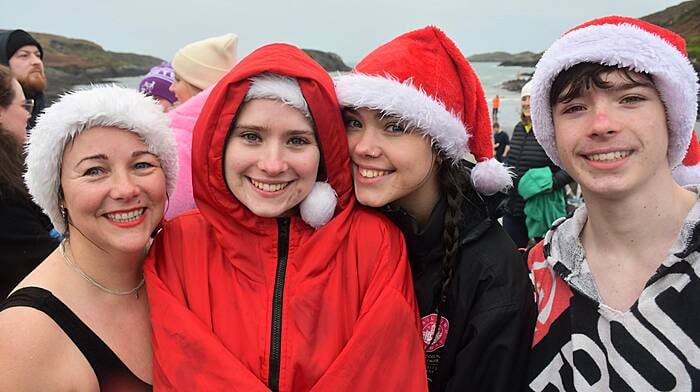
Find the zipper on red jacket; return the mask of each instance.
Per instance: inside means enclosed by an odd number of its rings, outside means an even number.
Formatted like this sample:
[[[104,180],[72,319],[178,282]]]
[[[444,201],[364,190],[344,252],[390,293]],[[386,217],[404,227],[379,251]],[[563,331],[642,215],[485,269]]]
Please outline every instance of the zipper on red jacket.
[[[272,319],[270,349],[269,372],[269,386],[272,391],[279,391],[279,385],[281,354],[282,312],[283,296],[287,263],[288,256],[290,229],[290,218],[280,218],[278,221],[278,260],[274,288],[272,306]]]

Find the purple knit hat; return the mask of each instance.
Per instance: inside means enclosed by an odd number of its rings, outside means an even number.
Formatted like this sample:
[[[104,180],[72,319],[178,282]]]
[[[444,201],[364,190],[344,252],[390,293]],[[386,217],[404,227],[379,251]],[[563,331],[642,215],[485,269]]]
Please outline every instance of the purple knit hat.
[[[163,62],[162,64],[152,68],[139,84],[139,91],[149,96],[166,99],[171,103],[174,103],[177,99],[174,93],[169,90],[169,88],[175,80],[175,71],[169,63]]]

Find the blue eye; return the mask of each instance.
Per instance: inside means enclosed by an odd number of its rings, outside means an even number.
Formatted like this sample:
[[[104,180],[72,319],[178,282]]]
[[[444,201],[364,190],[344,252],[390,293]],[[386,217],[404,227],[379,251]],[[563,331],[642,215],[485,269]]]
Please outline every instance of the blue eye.
[[[288,142],[289,144],[293,145],[297,145],[297,146],[310,144],[309,140],[303,137],[294,136],[296,137],[291,137]]]
[[[103,174],[105,170],[103,168],[99,167],[91,167],[91,168],[86,169],[82,176],[93,177]]]
[[[134,165],[134,167],[137,169],[148,169],[156,166],[148,162],[139,162]]]
[[[255,143],[261,141],[261,137],[256,133],[250,132],[245,132],[240,135],[241,138],[245,141],[251,143]]]

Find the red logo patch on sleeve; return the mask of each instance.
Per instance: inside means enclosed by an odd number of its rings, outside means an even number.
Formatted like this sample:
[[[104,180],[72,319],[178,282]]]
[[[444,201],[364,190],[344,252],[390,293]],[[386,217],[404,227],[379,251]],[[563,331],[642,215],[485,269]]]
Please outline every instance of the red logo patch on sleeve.
[[[559,277],[549,265],[545,258],[543,250],[543,243],[541,242],[532,249],[529,255],[528,260],[529,267],[532,275],[538,309],[538,315],[536,323],[532,346],[534,347],[548,332],[551,325],[570,305],[570,300],[573,294],[568,284]]]

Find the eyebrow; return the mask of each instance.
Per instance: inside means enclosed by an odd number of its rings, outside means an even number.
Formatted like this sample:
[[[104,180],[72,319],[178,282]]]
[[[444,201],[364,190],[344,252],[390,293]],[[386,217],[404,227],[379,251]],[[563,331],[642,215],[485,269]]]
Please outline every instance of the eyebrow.
[[[149,151],[145,150],[141,150],[143,151],[136,151],[131,154],[132,158],[143,155],[151,155],[155,157],[158,157],[158,155]]]
[[[99,160],[104,161],[109,159],[109,157],[105,154],[96,154],[83,158],[75,164],[75,168],[81,164],[86,161],[93,160]],[[157,155],[149,151],[145,150],[141,150],[139,151],[134,151],[131,155],[132,158],[143,155],[151,155],[155,157],[157,157]]]
[[[108,160],[108,159],[107,155],[103,154],[97,154],[95,155],[94,155],[83,158],[74,165],[74,167],[76,167],[82,164],[83,162],[91,160]]]
[[[25,50],[18,50],[18,53],[23,54],[32,54],[32,53],[37,55],[41,54],[41,51],[39,50],[29,50],[23,49]]]
[[[644,83],[627,81],[622,83],[616,83],[611,86],[607,88],[602,88],[601,90],[609,91],[618,93],[624,91],[632,89],[637,87],[648,88],[654,89],[653,84],[649,83]],[[568,91],[563,91],[557,99],[556,104],[561,104],[571,102],[573,99],[580,98],[585,94],[583,94],[586,89],[582,88],[580,92],[575,96],[564,99],[568,94]],[[597,88],[599,87],[593,86],[591,88]]]
[[[616,92],[624,91],[638,87],[650,88],[654,87],[650,84],[635,82],[624,82],[626,83],[622,83],[616,84],[609,88],[609,90]]]
[[[242,129],[247,130],[251,130],[261,132],[267,132],[270,130],[264,126],[252,125],[241,124],[236,126],[235,126],[234,130]],[[299,135],[300,134],[314,134],[313,129],[293,129],[291,130],[285,130],[285,134]]]

